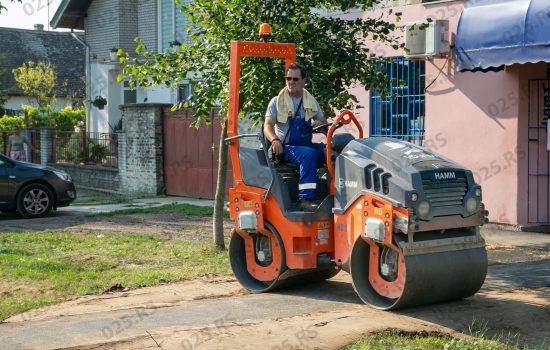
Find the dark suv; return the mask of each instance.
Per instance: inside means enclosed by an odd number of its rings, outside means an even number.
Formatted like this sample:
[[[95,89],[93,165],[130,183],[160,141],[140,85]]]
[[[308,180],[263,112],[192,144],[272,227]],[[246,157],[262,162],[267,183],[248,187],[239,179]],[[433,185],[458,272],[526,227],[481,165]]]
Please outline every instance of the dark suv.
[[[36,218],[46,216],[54,209],[60,207],[67,206],[76,199],[76,192],[74,184],[70,175],[66,173],[49,168],[40,165],[12,160],[0,153],[0,211],[8,212],[17,210],[23,216],[29,218]]]

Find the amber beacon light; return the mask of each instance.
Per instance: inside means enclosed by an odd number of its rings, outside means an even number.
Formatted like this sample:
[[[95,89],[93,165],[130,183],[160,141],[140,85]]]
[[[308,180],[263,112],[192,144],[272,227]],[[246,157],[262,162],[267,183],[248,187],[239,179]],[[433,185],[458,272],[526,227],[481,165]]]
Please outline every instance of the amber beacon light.
[[[259,34],[260,38],[261,36],[262,41],[267,42],[272,38],[272,30],[271,26],[267,23],[263,23],[260,25]]]

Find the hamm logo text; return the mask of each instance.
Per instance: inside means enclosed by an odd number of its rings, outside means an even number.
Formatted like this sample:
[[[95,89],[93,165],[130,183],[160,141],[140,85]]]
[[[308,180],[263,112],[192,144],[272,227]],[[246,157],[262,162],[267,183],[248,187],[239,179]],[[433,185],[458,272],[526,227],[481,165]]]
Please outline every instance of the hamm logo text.
[[[456,178],[456,173],[454,172],[438,172],[440,173],[435,173],[434,176],[436,180],[457,179]]]

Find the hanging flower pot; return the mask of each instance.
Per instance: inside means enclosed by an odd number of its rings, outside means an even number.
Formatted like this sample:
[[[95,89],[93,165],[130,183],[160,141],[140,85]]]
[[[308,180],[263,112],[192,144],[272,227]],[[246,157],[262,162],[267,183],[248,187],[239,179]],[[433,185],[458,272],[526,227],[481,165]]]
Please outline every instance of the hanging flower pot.
[[[93,99],[92,104],[98,108],[99,110],[103,110],[105,105],[107,105],[107,99],[101,96],[96,96],[94,100]]]

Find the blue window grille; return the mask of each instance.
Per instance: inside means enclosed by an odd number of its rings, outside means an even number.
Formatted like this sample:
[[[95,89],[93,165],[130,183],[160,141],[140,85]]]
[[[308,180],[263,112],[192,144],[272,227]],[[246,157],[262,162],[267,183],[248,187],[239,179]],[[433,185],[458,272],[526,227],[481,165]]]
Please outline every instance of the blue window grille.
[[[424,120],[425,96],[424,92],[425,80],[425,61],[409,60],[403,57],[394,57],[383,60],[382,67],[390,78],[387,88],[386,96],[382,96],[380,92],[372,89],[370,99],[371,137],[391,137],[411,142],[422,146],[424,142]]]

